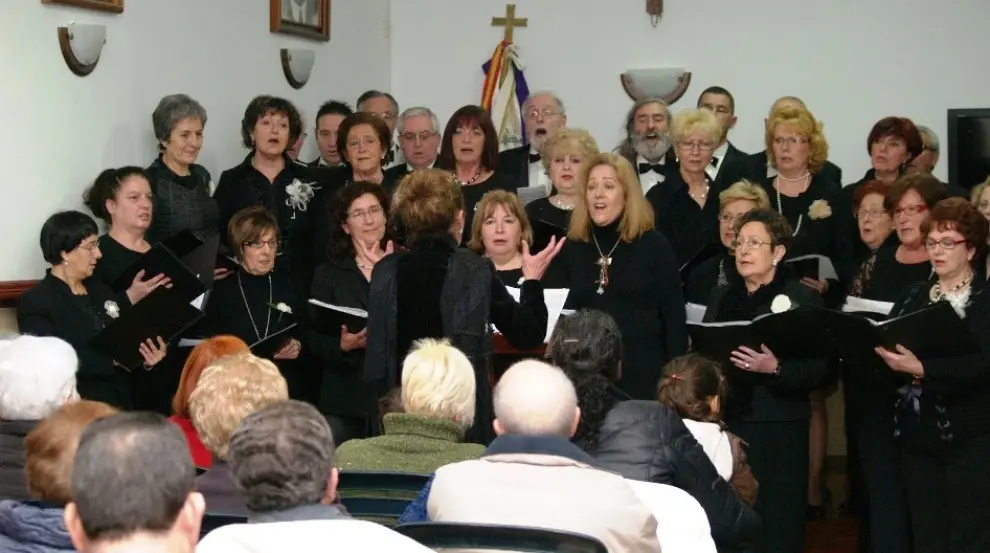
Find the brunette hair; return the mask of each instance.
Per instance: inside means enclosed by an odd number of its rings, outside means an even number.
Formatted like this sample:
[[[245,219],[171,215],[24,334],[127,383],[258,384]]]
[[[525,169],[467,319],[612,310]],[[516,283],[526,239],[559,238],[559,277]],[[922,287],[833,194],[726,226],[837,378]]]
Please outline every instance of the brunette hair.
[[[865,182],[858,186],[853,195],[853,207],[852,205],[853,214],[856,215],[863,200],[871,194],[878,194],[885,198],[892,185],[879,180],[874,179]]]
[[[104,221],[108,224],[112,223],[110,214],[106,207],[107,201],[114,200],[123,182],[131,177],[141,177],[151,186],[151,177],[145,169],[134,166],[123,166],[125,167],[106,169],[99,174],[92,185],[84,192],[83,199],[84,203],[94,216]]]
[[[346,148],[350,132],[356,127],[360,125],[368,125],[373,129],[380,143],[382,154],[386,154],[392,149],[391,133],[386,123],[379,117],[367,112],[355,112],[345,117],[341,122],[338,128],[337,144],[337,148],[342,160],[349,165],[351,164],[346,155]],[[384,159],[380,161],[384,165]]]
[[[371,195],[375,197],[382,209],[382,214],[386,221],[385,227],[386,235],[383,235],[382,244],[383,249],[388,239],[387,232],[389,228],[387,221],[390,206],[389,197],[382,186],[371,182],[361,181],[357,182],[350,182],[336,192],[335,198],[331,205],[329,216],[330,226],[330,236],[327,253],[329,262],[354,256],[356,252],[351,237],[342,229],[349,216],[350,208],[354,201],[365,195]]]
[[[727,383],[719,363],[698,354],[689,354],[675,358],[667,363],[662,370],[662,377],[658,387],[658,399],[662,404],[678,413],[682,418],[703,422],[720,422],[719,413],[713,410],[709,400],[713,397],[718,398],[719,405],[723,407],[727,392]]]
[[[919,195],[929,210],[937,203],[949,197],[948,191],[945,185],[930,173],[907,173],[898,178],[889,189],[884,199],[884,208],[893,213],[901,199],[908,191],[913,190]]]
[[[266,231],[274,231],[276,241],[280,238],[277,218],[263,206],[250,206],[236,213],[229,222],[227,231],[229,244],[239,257],[243,257],[243,250],[245,243],[259,240]]]
[[[921,234],[926,237],[931,232],[935,230],[943,231],[948,230],[954,230],[963,236],[967,247],[975,250],[974,260],[981,259],[986,255],[988,235],[990,231],[990,223],[973,204],[963,198],[953,197],[938,201],[931,210],[930,215],[921,225]]]
[[[459,109],[451,116],[446,125],[442,138],[440,152],[435,164],[436,168],[451,170],[455,169],[455,161],[453,143],[453,137],[457,130],[465,127],[469,128],[478,127],[484,133],[484,143],[480,163],[485,169],[495,171],[498,165],[499,140],[493,122],[489,113],[478,105],[468,105]]]
[[[637,172],[626,158],[615,154],[603,152],[591,157],[585,164],[578,185],[578,203],[571,215],[567,236],[568,239],[583,242],[589,242],[591,237],[592,222],[586,201],[589,175],[597,166],[607,166],[612,167],[623,190],[625,203],[619,224],[619,235],[624,242],[631,242],[655,228],[654,210],[644,196]]]
[[[482,229],[486,220],[493,215],[496,207],[501,206],[511,216],[515,217],[519,222],[521,233],[521,240],[526,242],[531,246],[533,242],[533,229],[524,207],[517,194],[500,189],[496,189],[486,193],[476,207],[469,240],[467,247],[479,254],[484,254],[485,250],[482,238]]]
[[[93,421],[116,414],[118,410],[111,406],[100,402],[81,400],[64,405],[39,423],[25,438],[25,474],[28,492],[34,498],[46,503],[63,506],[72,501],[71,480],[74,458],[84,429]]]
[[[457,218],[458,212],[464,210],[464,200],[461,187],[449,172],[438,169],[423,169],[414,171],[403,178],[393,196],[393,212],[398,218],[405,233],[405,244],[410,245],[423,235],[448,233]]]
[[[889,136],[899,138],[905,141],[910,157],[909,161],[921,154],[924,149],[924,141],[917,127],[909,118],[891,116],[879,120],[872,128],[867,139],[867,153],[872,154],[872,145]]]
[[[744,214],[735,222],[734,233],[738,237],[742,227],[749,223],[759,223],[763,225],[770,236],[772,247],[781,246],[788,250],[793,242],[793,232],[787,219],[774,209],[766,208],[756,208]]]
[[[290,148],[302,133],[303,125],[299,111],[290,101],[283,98],[266,95],[260,95],[251,100],[245,110],[241,123],[241,136],[244,147],[251,150],[255,150],[255,144],[251,136],[258,121],[266,116],[276,114],[285,116],[288,120],[289,126],[289,139],[286,148]]]
[[[172,401],[173,415],[189,420],[189,398],[196,386],[204,369],[213,364],[216,360],[225,356],[247,351],[250,349],[247,343],[235,336],[229,335],[219,335],[207,339],[195,346],[190,353],[183,367],[177,389]]]

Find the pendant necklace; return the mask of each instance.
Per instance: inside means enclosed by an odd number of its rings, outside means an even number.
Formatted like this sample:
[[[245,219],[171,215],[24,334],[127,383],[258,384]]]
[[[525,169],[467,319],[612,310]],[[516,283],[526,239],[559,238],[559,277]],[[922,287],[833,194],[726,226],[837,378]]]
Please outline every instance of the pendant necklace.
[[[477,172],[472,178],[466,181],[461,181],[455,174],[455,178],[461,186],[468,186],[473,184],[479,179],[481,175],[481,171]]]
[[[776,187],[774,187],[776,191],[776,200],[778,213],[783,216],[782,203],[782,199],[779,181]],[[811,173],[807,173],[801,177],[794,179],[784,177],[778,174],[776,179],[780,180],[794,182],[803,180],[809,177]],[[803,221],[803,212],[799,217],[791,236],[796,237]]]
[[[621,235],[617,240],[607,255],[603,254],[602,250],[593,231],[592,236],[597,250],[599,254],[599,259],[595,262],[599,267],[599,279],[596,281],[598,285],[596,292],[599,295],[604,294],[605,288],[609,283],[609,268],[612,261],[611,256],[621,241]]]
[[[241,275],[239,271],[237,275],[238,283],[242,298],[252,326],[259,341],[260,341],[268,337],[270,328],[271,312],[271,308],[267,309],[267,317],[264,336],[262,336],[257,325],[256,324],[242,284]],[[269,295],[268,304],[271,305],[273,301],[272,290],[272,280],[270,272],[267,277],[268,281],[268,287]]]

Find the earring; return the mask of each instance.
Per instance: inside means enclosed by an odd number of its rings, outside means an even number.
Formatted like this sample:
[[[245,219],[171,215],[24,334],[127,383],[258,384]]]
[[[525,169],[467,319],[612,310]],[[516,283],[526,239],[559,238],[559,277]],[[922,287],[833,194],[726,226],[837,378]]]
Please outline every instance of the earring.
[[[772,266],[775,267],[778,265],[778,260],[776,259],[774,259],[772,263]]]

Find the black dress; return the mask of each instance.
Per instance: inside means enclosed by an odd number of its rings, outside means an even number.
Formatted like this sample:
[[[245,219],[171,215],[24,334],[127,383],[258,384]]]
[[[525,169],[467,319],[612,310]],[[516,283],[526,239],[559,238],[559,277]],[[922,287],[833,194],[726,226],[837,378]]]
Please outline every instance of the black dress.
[[[121,409],[132,409],[132,401],[128,380],[127,371],[115,365],[112,359],[92,349],[89,345],[92,338],[111,322],[115,309],[119,311],[129,308],[130,304],[125,294],[115,294],[98,280],[91,278],[83,282],[88,293],[84,295],[74,295],[66,283],[53,275],[49,270],[41,281],[21,296],[17,311],[18,325],[21,333],[39,336],[50,336],[60,338],[73,346],[79,359],[79,367],[77,373],[77,390],[83,399],[105,402]]]
[[[160,155],[147,169],[152,179],[151,185],[153,194],[153,218],[146,236],[147,240],[153,244],[187,230],[192,232],[198,239],[206,241],[218,231],[220,214],[216,203],[210,195],[212,182],[209,172],[200,165],[190,165],[190,175],[181,176],[173,172],[162,160]]]
[[[552,238],[560,239],[566,236],[572,211],[559,208],[552,203],[549,198],[543,198],[532,201],[525,206],[525,212],[530,221],[534,234],[533,243],[530,247],[532,253],[541,250],[547,246]]]
[[[729,386],[729,397],[723,410],[723,417],[730,430],[747,443],[748,462],[760,487],[758,497],[754,506],[764,522],[765,541],[760,551],[771,553],[801,553],[804,549],[804,536],[809,468],[809,443],[808,422],[810,418],[809,394],[827,375],[827,362],[823,359],[779,359],[780,375],[760,374],[738,369],[727,360],[722,360]],[[822,299],[786,271],[778,270],[773,281],[752,293],[748,292],[742,279],[714,290],[708,303],[705,320],[711,322],[751,320],[758,316],[770,313],[773,300],[779,295],[786,295],[793,306],[822,306]]]
[[[295,336],[302,336],[306,317],[303,311],[306,307],[302,303],[292,280],[286,275],[275,270],[264,276],[252,275],[241,269],[224,279],[216,282],[205,306],[205,315],[199,328],[200,335],[207,337],[219,335],[233,335],[251,345],[295,323],[301,325],[291,332]],[[273,360],[288,383],[290,397],[294,399],[305,399],[310,395],[303,385],[299,360],[303,359],[302,351],[297,360]],[[272,307],[281,303],[288,305],[292,313],[286,314]]]
[[[567,241],[551,267],[570,288],[567,307],[574,309],[588,308],[604,311],[614,318],[623,336],[624,354],[621,378],[616,385],[634,399],[656,399],[657,384],[663,366],[671,359],[684,353],[687,348],[686,317],[681,283],[674,253],[666,238],[652,230],[629,242],[619,242],[618,222],[605,227],[593,226],[593,233],[602,249],[600,254],[593,239],[587,242]],[[609,282],[601,295],[597,293],[600,267],[597,263],[602,254],[609,254],[612,260],[609,272]]]
[[[509,174],[502,172],[496,171],[487,179],[481,182],[469,185],[462,186],[462,191],[464,199],[465,213],[465,224],[461,242],[463,245],[470,239],[474,215],[478,204],[487,192],[498,189],[505,190],[513,193],[517,192],[518,184]]]
[[[896,408],[896,427],[902,451],[902,467],[913,531],[915,551],[929,553],[973,553],[990,551],[990,476],[986,465],[990,455],[990,354],[990,286],[978,279],[973,280],[968,302],[963,310],[965,323],[980,345],[980,353],[942,358],[921,358],[925,373],[919,386],[911,386],[901,374],[905,386],[899,390],[900,400]],[[930,295],[931,281],[912,285],[894,307],[891,316],[898,316],[919,310],[931,304]]]
[[[690,196],[688,186],[681,175],[680,171],[674,171],[663,181],[652,187],[645,196],[654,209],[656,229],[666,237],[674,251],[678,267],[687,262],[705,247],[719,240],[718,232],[719,192],[718,185],[709,182],[709,190],[702,207]]]
[[[367,437],[372,434],[371,430],[377,411],[377,399],[374,387],[364,382],[362,371],[365,355],[364,349],[345,352],[341,350],[339,320],[324,308],[310,305],[309,309],[311,316],[311,324],[307,334],[307,344],[311,351],[312,357],[322,370],[322,380],[317,404],[319,409],[330,420],[335,440],[338,444],[350,439]],[[368,310],[369,283],[353,258],[345,258],[320,265],[314,276],[311,297],[324,303]]]

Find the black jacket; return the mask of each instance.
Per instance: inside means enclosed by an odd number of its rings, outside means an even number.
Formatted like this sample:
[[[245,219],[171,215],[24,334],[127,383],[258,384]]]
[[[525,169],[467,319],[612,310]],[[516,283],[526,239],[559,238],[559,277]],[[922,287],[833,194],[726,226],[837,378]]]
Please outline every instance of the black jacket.
[[[599,428],[598,442],[588,450],[602,468],[618,472],[628,479],[671,485],[686,491],[700,503],[708,517],[713,539],[720,550],[751,549],[762,534],[761,518],[755,511],[740,500],[730,486],[719,474],[707,455],[676,413],[657,402],[631,400],[618,403],[608,413]]]

